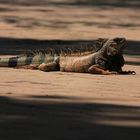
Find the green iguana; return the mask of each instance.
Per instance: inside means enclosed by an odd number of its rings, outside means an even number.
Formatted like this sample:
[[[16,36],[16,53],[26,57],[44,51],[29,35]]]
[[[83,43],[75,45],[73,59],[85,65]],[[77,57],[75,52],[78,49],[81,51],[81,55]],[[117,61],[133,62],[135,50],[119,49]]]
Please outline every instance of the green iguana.
[[[115,38],[111,39],[108,39],[103,45],[101,49],[100,49],[96,52],[83,56],[65,56],[60,53],[53,53],[55,52],[51,51],[48,53],[41,52],[41,51],[34,55],[26,55],[8,58],[0,58],[0,67],[13,67],[17,68],[34,69],[38,69],[42,71],[53,71],[72,72],[88,73],[95,74],[103,74],[107,75],[112,74],[135,74],[135,72],[133,71],[123,71],[122,68],[124,64],[123,51],[124,48],[126,44],[126,39],[124,38]]]

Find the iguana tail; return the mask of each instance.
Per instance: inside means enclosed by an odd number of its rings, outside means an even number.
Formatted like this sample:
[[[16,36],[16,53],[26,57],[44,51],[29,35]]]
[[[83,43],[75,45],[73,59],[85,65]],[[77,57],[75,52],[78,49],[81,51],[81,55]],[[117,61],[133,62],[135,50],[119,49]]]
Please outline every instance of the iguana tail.
[[[31,63],[32,57],[22,56],[18,56],[16,57],[2,58],[0,58],[0,67],[11,67],[22,66],[27,65]]]

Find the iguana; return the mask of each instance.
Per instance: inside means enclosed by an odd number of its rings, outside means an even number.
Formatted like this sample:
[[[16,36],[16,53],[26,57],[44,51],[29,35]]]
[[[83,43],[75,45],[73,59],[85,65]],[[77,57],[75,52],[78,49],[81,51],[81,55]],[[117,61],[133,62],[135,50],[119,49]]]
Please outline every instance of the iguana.
[[[126,39],[124,38],[114,38],[104,41],[104,42],[101,49],[100,49],[96,52],[83,56],[65,56],[61,53],[53,53],[55,52],[51,51],[48,53],[41,52],[41,51],[34,55],[26,55],[8,58],[0,58],[0,66],[3,67],[13,67],[17,68],[34,69],[38,69],[42,71],[53,71],[72,72],[88,73],[95,74],[103,74],[107,75],[112,74],[135,74],[135,72],[133,71],[123,71],[122,68],[124,64],[123,51],[124,48],[126,44]]]

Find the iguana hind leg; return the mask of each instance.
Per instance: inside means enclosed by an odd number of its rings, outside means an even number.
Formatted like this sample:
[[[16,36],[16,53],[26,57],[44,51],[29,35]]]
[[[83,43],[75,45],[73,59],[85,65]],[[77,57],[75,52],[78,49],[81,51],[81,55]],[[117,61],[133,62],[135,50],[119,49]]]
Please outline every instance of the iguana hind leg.
[[[40,64],[38,68],[40,69],[38,70],[44,71],[48,71],[46,72],[53,71],[58,71],[59,69],[59,67],[57,63],[55,62],[49,62],[51,63],[46,63],[48,64],[44,63]]]

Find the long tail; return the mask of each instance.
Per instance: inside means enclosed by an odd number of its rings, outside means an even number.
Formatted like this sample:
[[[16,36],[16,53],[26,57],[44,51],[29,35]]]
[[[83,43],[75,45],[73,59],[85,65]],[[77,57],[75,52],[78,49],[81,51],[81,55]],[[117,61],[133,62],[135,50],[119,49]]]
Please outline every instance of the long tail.
[[[23,56],[19,57],[18,56],[16,57],[2,58],[0,58],[0,67],[11,67],[22,66],[27,65],[31,63],[32,57]]]
[[[4,58],[0,58],[0,67],[16,67],[28,65],[32,64],[34,65],[38,65],[45,61],[45,62],[49,62],[54,61],[54,58],[58,58],[58,54],[56,54],[51,50],[50,50],[47,52],[38,51],[25,54],[15,57]]]
[[[0,58],[0,67],[16,67],[17,66],[17,62],[18,58],[16,57],[12,57],[8,58]]]

